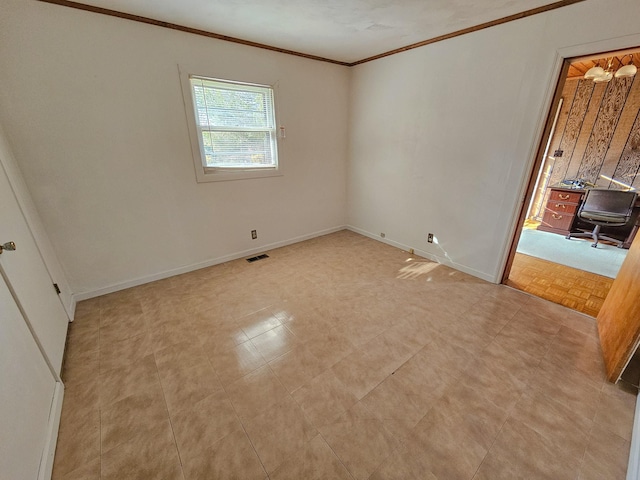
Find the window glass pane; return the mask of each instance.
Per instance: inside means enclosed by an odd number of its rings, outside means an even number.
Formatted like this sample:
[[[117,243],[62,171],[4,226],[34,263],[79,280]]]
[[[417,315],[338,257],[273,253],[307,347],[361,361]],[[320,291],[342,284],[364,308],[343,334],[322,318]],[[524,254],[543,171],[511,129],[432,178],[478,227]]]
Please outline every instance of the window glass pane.
[[[200,135],[200,144],[203,155],[203,167],[240,169],[277,168],[276,131],[273,104],[273,90],[267,86],[236,83],[196,77],[190,77],[196,121]]]
[[[271,167],[275,166],[271,148],[271,137],[270,132],[214,131],[202,131],[203,145],[207,167],[242,168],[250,168]]]
[[[193,86],[198,124],[203,127],[233,127],[256,128],[273,128],[272,121],[273,116],[270,111],[271,99],[270,92],[229,90],[196,84]]]

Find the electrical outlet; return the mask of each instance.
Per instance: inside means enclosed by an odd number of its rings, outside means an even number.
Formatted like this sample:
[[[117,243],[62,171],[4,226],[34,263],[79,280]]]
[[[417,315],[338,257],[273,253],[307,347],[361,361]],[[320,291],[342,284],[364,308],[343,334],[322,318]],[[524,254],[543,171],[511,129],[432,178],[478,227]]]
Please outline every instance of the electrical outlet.
[[[385,236],[385,233],[380,233],[380,237],[383,238],[385,238],[386,234]]]
[[[428,233],[427,240],[428,243],[433,243],[433,239],[434,235],[432,233]]]
[[[251,238],[253,239],[257,239],[257,230],[251,230]]]

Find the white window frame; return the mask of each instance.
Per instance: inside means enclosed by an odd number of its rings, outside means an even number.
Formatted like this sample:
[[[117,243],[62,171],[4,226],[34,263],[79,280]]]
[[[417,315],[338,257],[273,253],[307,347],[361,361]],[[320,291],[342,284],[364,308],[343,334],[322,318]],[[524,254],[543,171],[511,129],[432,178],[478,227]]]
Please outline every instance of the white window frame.
[[[275,86],[265,84],[244,82],[222,79],[215,77],[190,73],[180,68],[180,75],[192,153],[197,182],[210,182],[283,176],[283,169],[280,160],[278,141],[276,117],[276,90]],[[273,129],[270,134],[272,147],[272,155],[276,166],[252,167],[210,167],[206,165],[206,161],[201,130],[197,123],[195,100],[191,82],[191,78],[198,78],[240,86],[246,86],[247,90],[251,90],[267,88],[271,90],[272,95]],[[256,131],[251,129],[236,128],[235,131]],[[226,130],[222,127],[219,131]]]

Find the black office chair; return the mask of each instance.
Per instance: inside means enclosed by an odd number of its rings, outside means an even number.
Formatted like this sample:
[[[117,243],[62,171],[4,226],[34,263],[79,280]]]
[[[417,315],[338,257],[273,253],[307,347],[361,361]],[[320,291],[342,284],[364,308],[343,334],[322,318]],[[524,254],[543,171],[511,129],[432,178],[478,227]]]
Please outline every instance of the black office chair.
[[[589,189],[586,193],[584,200],[579,209],[577,215],[582,220],[595,225],[593,231],[587,232],[569,233],[566,237],[568,240],[572,237],[592,237],[594,242],[591,246],[595,248],[601,238],[616,243],[618,247],[622,247],[623,241],[600,234],[601,226],[623,226],[627,224],[631,217],[636,198],[636,192],[627,191],[602,189]]]

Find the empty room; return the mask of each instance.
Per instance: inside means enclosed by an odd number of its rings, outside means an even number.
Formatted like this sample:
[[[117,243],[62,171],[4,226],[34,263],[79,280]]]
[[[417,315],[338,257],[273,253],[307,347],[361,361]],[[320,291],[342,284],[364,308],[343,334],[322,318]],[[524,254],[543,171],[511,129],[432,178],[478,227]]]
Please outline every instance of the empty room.
[[[639,343],[640,241],[634,239],[598,314],[588,315],[502,284],[509,269],[563,93],[556,87],[576,59],[622,58],[618,65],[602,64],[607,84],[591,88],[599,92],[638,91],[633,63],[619,54],[640,48],[638,0],[404,1],[303,1],[3,0],[0,5],[0,358],[0,478],[17,480],[182,479],[640,479],[640,434],[634,427],[638,381],[634,353]],[[640,113],[625,111],[628,139],[640,131]],[[640,166],[637,143],[632,143],[624,164]],[[585,190],[574,192],[576,209],[584,201]]]

